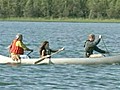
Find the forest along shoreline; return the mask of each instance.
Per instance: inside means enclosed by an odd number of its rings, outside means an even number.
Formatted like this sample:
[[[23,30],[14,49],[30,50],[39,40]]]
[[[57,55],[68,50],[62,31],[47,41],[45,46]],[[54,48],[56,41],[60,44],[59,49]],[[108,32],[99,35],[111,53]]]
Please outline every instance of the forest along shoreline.
[[[113,22],[111,23],[116,22],[114,23],[120,22],[120,12],[119,14],[120,8],[120,0],[0,0],[0,20],[3,21],[26,21],[43,22]]]
[[[81,22],[86,23],[91,23],[89,22],[94,23],[120,23],[120,19],[89,19],[75,18],[27,18],[21,17],[23,18],[0,18],[0,21],[14,21],[27,22],[79,22],[77,23]]]

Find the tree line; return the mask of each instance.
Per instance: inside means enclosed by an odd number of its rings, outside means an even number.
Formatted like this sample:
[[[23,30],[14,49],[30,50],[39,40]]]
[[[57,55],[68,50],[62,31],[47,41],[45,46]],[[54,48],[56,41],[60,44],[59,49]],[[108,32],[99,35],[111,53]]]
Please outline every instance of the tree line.
[[[18,17],[25,17],[40,18],[65,18],[63,17],[72,18],[86,18],[93,19],[97,18],[108,19],[116,19],[120,18],[120,0],[0,0],[0,18]]]

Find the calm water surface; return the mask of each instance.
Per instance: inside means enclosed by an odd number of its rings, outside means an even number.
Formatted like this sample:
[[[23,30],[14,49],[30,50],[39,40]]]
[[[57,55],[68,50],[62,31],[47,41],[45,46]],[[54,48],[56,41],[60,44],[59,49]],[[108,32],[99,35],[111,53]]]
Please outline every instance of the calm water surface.
[[[20,65],[16,66],[6,65],[0,65],[0,90],[47,90],[45,89],[52,90],[108,90],[106,89],[115,90],[119,90],[120,88],[120,65]],[[95,36],[102,35],[105,43],[107,47],[110,52],[120,52],[120,24],[118,23],[78,23],[48,22],[0,22],[0,54],[7,56],[9,55],[7,47],[15,37],[16,33],[22,33],[24,37],[24,43],[30,48],[34,50],[34,52],[30,54],[32,58],[33,57],[39,57],[39,52],[38,54],[39,46],[43,40],[48,40],[50,43],[50,47],[53,49],[57,49],[63,47],[65,47],[65,51],[59,53],[59,54],[52,56],[55,57],[83,57],[84,55],[84,48],[83,46],[88,34],[93,33],[97,35]],[[101,41],[99,45],[99,47],[105,50],[107,50],[106,49],[102,41]]]

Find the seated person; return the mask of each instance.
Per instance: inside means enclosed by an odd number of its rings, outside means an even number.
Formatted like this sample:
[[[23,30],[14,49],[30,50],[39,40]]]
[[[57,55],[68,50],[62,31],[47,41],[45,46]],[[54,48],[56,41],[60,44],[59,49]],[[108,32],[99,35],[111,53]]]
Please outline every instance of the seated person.
[[[31,49],[27,48],[25,44],[24,44],[22,40],[23,40],[23,38],[22,34],[17,34],[15,39],[13,41],[9,47],[10,54],[12,59],[15,60],[20,60],[20,55],[23,55],[24,54],[24,50],[30,51],[34,51]]]
[[[57,50],[53,50],[49,48],[49,42],[48,41],[44,41],[40,47],[39,54],[40,52],[40,56],[41,58],[46,57],[50,57],[51,53],[55,53],[55,52],[63,50],[64,48],[59,49]]]

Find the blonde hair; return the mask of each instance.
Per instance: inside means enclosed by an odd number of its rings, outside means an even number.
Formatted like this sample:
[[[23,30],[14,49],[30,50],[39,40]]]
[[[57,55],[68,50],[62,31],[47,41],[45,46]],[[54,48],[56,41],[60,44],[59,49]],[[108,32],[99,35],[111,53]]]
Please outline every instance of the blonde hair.
[[[89,37],[92,38],[90,37],[94,38],[96,36],[93,34],[89,34],[88,38]]]
[[[16,39],[20,39],[21,41],[22,37],[22,34],[18,33],[16,36]]]

